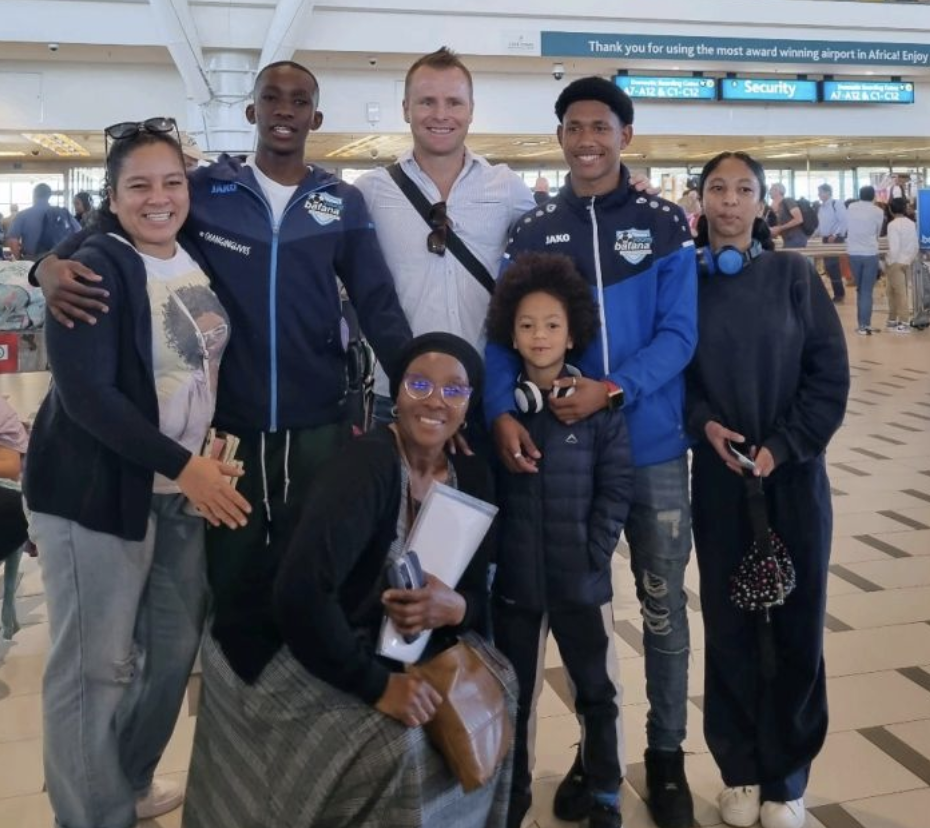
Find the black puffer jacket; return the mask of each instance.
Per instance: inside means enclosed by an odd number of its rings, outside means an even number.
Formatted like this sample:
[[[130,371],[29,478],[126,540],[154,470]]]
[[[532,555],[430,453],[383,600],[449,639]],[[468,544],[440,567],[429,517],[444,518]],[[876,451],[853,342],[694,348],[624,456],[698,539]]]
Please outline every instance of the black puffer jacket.
[[[560,423],[546,406],[540,414],[519,416],[542,455],[537,474],[504,473],[501,483],[500,545],[494,591],[499,600],[525,609],[542,610],[601,605],[612,599],[610,560],[629,510],[633,492],[633,468],[625,419],[620,411],[601,411],[570,426]]]

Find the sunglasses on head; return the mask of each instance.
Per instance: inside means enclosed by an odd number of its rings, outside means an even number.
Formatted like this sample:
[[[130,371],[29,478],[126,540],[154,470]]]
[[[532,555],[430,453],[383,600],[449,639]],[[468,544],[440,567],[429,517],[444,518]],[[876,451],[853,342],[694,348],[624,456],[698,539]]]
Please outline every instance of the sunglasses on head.
[[[441,201],[432,205],[427,216],[428,222],[432,229],[427,238],[427,248],[429,252],[437,255],[444,256],[446,251],[446,244],[448,225],[448,221],[445,202]]]
[[[166,117],[154,117],[138,122],[129,121],[117,123],[105,128],[105,135],[114,140],[120,140],[133,137],[143,131],[155,134],[169,133],[178,128],[174,118]]]
[[[130,121],[117,123],[105,128],[105,154],[109,157],[109,146],[108,141],[116,141],[130,139],[144,132],[152,134],[164,134],[175,133],[180,145],[180,135],[175,119],[168,117],[154,117],[138,122]]]

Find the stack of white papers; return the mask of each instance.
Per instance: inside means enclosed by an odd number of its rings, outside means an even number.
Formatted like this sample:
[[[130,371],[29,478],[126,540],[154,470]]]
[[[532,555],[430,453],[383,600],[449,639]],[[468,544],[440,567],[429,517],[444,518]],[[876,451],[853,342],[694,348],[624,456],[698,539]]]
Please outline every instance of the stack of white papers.
[[[433,575],[448,586],[455,588],[485,536],[498,510],[495,506],[441,483],[433,482],[424,500],[420,511],[408,536],[405,551],[414,550],[418,555],[423,571]],[[377,650],[379,654],[404,663],[415,663],[422,654],[429,639],[430,631],[425,631],[414,642],[407,644],[389,619],[385,617]]]

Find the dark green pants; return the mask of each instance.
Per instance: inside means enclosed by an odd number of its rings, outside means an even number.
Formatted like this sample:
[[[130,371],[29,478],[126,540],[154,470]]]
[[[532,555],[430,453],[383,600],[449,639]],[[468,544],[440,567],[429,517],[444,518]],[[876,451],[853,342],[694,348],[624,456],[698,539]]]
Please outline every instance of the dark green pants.
[[[247,681],[253,681],[281,643],[272,617],[272,594],[275,575],[306,502],[309,490],[322,464],[345,443],[349,435],[348,424],[338,423],[313,428],[242,436],[237,457],[244,462],[245,477],[239,479],[238,490],[253,507],[247,526],[239,529],[209,528],[207,534],[208,575],[213,599],[213,632],[233,667]]]

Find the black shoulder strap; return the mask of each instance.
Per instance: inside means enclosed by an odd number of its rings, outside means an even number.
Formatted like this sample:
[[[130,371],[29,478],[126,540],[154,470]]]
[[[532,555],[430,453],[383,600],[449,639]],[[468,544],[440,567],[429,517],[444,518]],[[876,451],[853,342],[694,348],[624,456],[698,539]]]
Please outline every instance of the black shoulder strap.
[[[495,280],[484,266],[474,255],[452,229],[448,226],[446,237],[446,246],[486,290],[493,294],[495,287]],[[400,189],[424,220],[429,224],[429,213],[431,205],[421,191],[403,170],[398,162],[387,166],[387,171]]]

